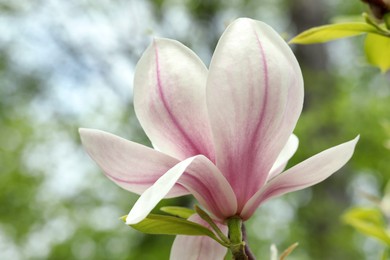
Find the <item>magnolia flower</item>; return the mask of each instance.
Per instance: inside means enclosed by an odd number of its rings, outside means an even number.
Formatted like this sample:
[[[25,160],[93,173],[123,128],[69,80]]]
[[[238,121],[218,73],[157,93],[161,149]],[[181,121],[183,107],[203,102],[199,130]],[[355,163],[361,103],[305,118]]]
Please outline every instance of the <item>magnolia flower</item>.
[[[311,186],[324,180],[344,165],[351,157],[358,138],[326,150],[283,172],[284,167],[298,147],[298,139],[292,133],[302,109],[303,101],[303,80],[299,65],[289,46],[272,28],[262,22],[241,18],[230,24],[219,40],[208,70],[198,57],[189,49],[177,41],[166,39],[155,39],[142,56],[136,68],[134,84],[134,104],[136,115],[155,149],[138,144],[99,130],[80,129],[82,143],[89,154],[104,171],[107,177],[126,190],[142,195],[127,217],[127,224],[134,224],[145,218],[161,199],[192,194],[226,233],[226,220],[235,215],[245,221],[250,218],[259,206],[270,198]],[[171,259],[222,259],[227,249],[207,237],[177,236],[171,252]],[[198,215],[193,215],[190,220],[204,224]]]

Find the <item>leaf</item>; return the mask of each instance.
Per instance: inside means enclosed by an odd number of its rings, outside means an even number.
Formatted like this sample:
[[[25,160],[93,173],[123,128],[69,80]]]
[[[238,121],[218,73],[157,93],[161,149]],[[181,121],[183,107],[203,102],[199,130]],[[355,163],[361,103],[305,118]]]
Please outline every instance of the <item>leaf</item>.
[[[367,61],[371,64],[381,69],[382,73],[383,73],[390,69],[390,37],[382,36],[375,34],[369,33],[366,38],[365,43],[365,50]]]
[[[350,225],[360,232],[364,234],[378,239],[385,243],[385,244],[390,245],[390,236],[386,231],[386,227],[384,219],[382,214],[378,209],[372,208],[374,209],[364,208],[353,208],[345,212],[343,216],[343,220],[345,223]]]
[[[182,218],[186,219],[190,217],[191,215],[195,214],[195,211],[191,209],[183,207],[173,206],[168,206],[160,208],[160,210],[171,215]]]
[[[201,225],[184,219],[170,216],[153,214],[149,214],[147,217],[140,222],[136,224],[128,225],[141,232],[148,234],[154,234],[177,235],[205,236],[208,236],[216,241],[222,245],[227,246],[221,241],[220,241],[212,231]],[[126,215],[121,219],[126,221]]]
[[[366,23],[360,22],[348,22],[350,23],[345,23],[331,24],[312,28],[301,33],[292,39],[291,39],[289,43],[302,44],[306,44],[321,43],[334,40],[341,38],[354,36],[359,35],[365,33],[376,33],[380,34],[375,27]]]

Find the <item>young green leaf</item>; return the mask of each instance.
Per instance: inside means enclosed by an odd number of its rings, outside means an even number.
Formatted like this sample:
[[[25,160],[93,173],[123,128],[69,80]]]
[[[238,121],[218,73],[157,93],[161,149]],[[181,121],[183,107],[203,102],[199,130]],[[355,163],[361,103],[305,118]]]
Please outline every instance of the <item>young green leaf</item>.
[[[343,219],[345,223],[350,225],[360,232],[368,236],[374,237],[380,240],[386,244],[390,246],[390,236],[386,231],[386,227],[384,219],[382,213],[378,209],[372,208],[374,209],[364,208],[354,208],[349,210],[343,215]]]
[[[171,215],[182,218],[186,219],[190,217],[192,215],[196,213],[194,210],[188,208],[175,206],[168,206],[160,208],[160,210]]]
[[[390,69],[390,37],[382,36],[375,34],[369,34],[367,36],[365,42],[365,51],[368,62],[373,65],[381,69],[382,73],[384,73]]]
[[[137,224],[128,225],[141,232],[149,234],[155,234],[178,235],[205,236],[208,236],[224,246],[227,246],[224,242],[217,238],[215,234],[212,231],[201,225],[184,219],[170,216],[153,214],[149,214],[146,218]]]
[[[303,32],[292,39],[291,39],[289,43],[302,44],[306,44],[321,43],[330,41],[335,40],[341,38],[354,36],[359,35],[365,33],[376,33],[380,34],[375,27],[366,23],[360,22],[351,22],[348,23],[331,24],[312,28]]]

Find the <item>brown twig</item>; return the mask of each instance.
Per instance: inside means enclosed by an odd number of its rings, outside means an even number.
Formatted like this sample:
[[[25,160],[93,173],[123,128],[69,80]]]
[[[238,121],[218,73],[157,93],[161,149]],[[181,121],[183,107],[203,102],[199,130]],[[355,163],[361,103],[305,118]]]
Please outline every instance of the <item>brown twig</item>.
[[[248,260],[256,260],[256,259],[248,244],[247,237],[246,229],[244,224],[242,224],[242,229],[243,241],[245,241],[245,252],[248,257]]]

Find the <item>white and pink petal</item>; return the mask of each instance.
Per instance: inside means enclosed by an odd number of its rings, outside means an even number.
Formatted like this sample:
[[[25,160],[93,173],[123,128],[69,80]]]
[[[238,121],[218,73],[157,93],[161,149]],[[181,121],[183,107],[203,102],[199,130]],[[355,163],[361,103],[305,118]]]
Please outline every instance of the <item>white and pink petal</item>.
[[[215,217],[223,221],[227,218],[235,215],[237,211],[237,199],[231,186],[224,176],[214,164],[204,156],[198,156],[187,169],[185,174],[177,182],[187,189],[197,200],[205,208]]]
[[[357,142],[359,138],[359,136],[354,139],[345,143],[335,146],[313,156],[298,164],[273,178],[248,201],[239,215],[244,219],[248,219],[255,211],[260,204],[271,198],[279,196],[289,192],[297,191],[316,184],[326,179],[346,164],[353,154]]]
[[[299,141],[296,135],[292,134],[288,140],[286,144],[279,155],[276,161],[273,165],[271,169],[269,174],[268,179],[272,178],[283,171],[291,157],[294,155],[297,150],[299,143]]]
[[[233,22],[225,31],[218,43],[210,65],[206,93],[207,104],[215,146],[216,156],[216,164],[232,186],[237,196],[239,207],[243,205],[265,182],[272,166],[292,132],[302,109],[303,99],[303,81],[300,68],[292,51],[282,38],[270,27],[264,23],[245,18],[241,18]]]
[[[237,211],[237,203],[235,195],[230,185],[212,162],[202,155],[187,158],[187,159],[180,162],[170,169],[149,188],[143,193],[129,213],[126,220],[126,224],[135,224],[143,220],[162,199],[167,195],[171,188],[178,184],[184,187],[192,193],[202,206],[209,210],[212,215],[221,220],[234,215]]]
[[[123,188],[134,193],[141,194],[152,185],[166,172],[179,162],[178,160],[169,156],[142,145],[135,143],[114,135],[103,131],[91,129],[85,129],[83,128],[79,130],[82,143],[87,152],[90,156],[102,169],[107,177]],[[180,185],[175,185],[167,195],[167,197],[175,197],[185,195],[190,193]]]
[[[179,42],[167,39],[155,39],[142,56],[136,67],[134,83],[134,105],[136,114],[144,130],[155,147],[164,152],[180,160],[196,155],[202,154],[214,161],[214,150],[206,107],[205,92],[207,73],[207,69],[200,59],[188,48]]]
[[[198,259],[207,260],[213,260],[224,259],[228,248],[224,247],[214,240],[206,236],[192,236],[178,235],[175,239],[171,251],[170,260],[200,260]],[[209,227],[209,225],[197,215],[192,215],[188,220],[195,222],[204,226]],[[217,224],[226,236],[228,231],[227,226],[221,224]]]
[[[129,225],[136,224],[146,218],[147,216],[155,207],[169,192],[174,186],[178,180],[184,173],[187,169],[189,165],[193,162],[196,157],[191,157],[177,164],[168,171],[163,175],[150,187],[142,194],[133,207],[130,211],[126,218],[126,224]]]

